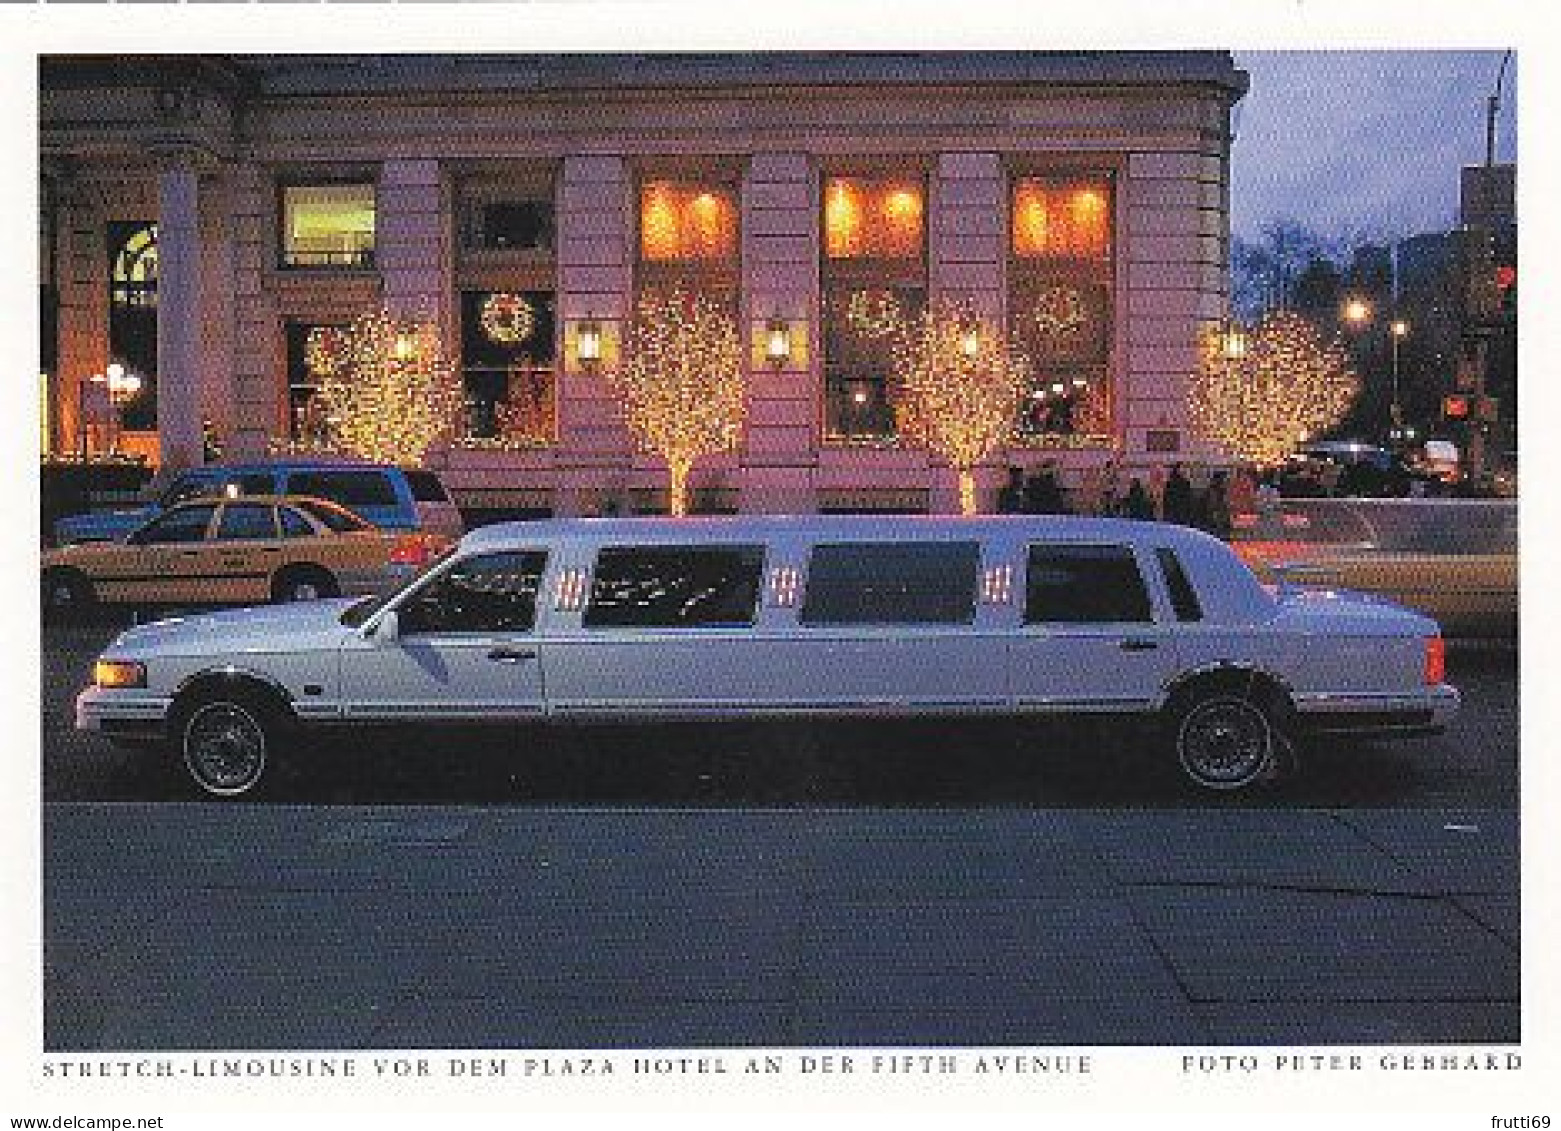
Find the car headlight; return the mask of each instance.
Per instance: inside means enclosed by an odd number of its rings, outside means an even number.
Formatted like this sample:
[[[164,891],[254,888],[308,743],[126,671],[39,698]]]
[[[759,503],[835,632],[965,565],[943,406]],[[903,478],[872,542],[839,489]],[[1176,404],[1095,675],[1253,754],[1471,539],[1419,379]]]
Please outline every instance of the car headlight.
[[[93,682],[97,687],[105,689],[140,688],[146,687],[146,669],[143,663],[131,661],[99,659],[94,665]]]

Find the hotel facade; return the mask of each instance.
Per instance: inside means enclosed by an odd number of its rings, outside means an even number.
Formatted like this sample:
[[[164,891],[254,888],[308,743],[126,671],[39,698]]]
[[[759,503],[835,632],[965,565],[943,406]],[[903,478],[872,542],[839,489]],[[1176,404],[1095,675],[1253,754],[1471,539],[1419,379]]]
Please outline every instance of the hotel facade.
[[[1034,379],[1008,445],[976,472],[985,510],[1010,467],[1055,462],[1065,483],[1081,488],[1111,459],[1129,476],[1166,463],[1214,458],[1189,429],[1185,399],[1202,329],[1226,317],[1230,114],[1246,83],[1225,52],[867,54],[49,57],[40,68],[44,447],[57,457],[133,450],[168,468],[310,450],[323,436],[319,384],[338,359],[342,328],[373,309],[436,323],[465,392],[459,436],[426,456],[462,505],[490,512],[584,514],[664,506],[666,467],[635,450],[608,379],[639,298],[675,286],[711,295],[739,327],[748,371],[747,411],[738,450],[700,461],[692,476],[696,507],[746,512],[954,510],[955,474],[897,434],[883,321],[952,298],[992,318],[1026,354]]]

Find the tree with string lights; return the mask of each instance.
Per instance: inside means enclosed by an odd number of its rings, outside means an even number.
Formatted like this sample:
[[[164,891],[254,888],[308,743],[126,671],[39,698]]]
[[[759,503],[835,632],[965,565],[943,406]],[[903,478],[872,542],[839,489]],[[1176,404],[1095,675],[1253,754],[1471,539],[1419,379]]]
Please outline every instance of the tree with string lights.
[[[1003,445],[1012,435],[1022,401],[1030,387],[1031,369],[1022,352],[1007,340],[992,321],[964,303],[940,299],[917,317],[900,321],[893,333],[892,361],[894,410],[900,432],[946,460],[958,475],[961,513],[977,513],[973,468]]]
[[[1263,467],[1277,466],[1301,444],[1341,420],[1362,387],[1342,346],[1324,339],[1312,322],[1287,310],[1265,315],[1250,331],[1210,326],[1200,340],[1200,361],[1189,390],[1189,413],[1195,431],[1233,457]]]
[[[740,441],[747,400],[746,375],[736,321],[723,305],[706,295],[678,286],[644,293],[626,330],[622,362],[606,378],[621,402],[624,421],[641,450],[665,460],[669,470],[669,511],[676,516],[688,514],[689,476],[698,458],[736,449]]]
[[[358,317],[349,328],[335,332],[331,343],[311,343],[311,366],[320,380],[319,397],[329,447],[378,462],[414,465],[422,462],[430,448],[451,436],[458,426],[464,403],[462,389],[444,349],[438,325],[432,322],[397,318],[381,309]]]

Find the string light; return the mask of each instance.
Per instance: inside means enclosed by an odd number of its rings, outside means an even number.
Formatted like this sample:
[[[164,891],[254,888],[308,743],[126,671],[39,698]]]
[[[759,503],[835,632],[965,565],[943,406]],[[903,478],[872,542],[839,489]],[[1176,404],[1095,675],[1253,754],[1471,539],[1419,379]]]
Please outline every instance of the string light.
[[[847,298],[845,314],[848,325],[863,335],[873,338],[889,337],[898,333],[903,329],[905,319],[900,304],[892,292],[884,289],[859,289],[851,292]]]
[[[1245,336],[1246,350],[1240,357],[1230,357],[1225,347],[1226,333],[1219,327],[1207,327],[1200,340],[1200,363],[1189,390],[1189,412],[1194,428],[1211,442],[1240,459],[1262,466],[1276,466],[1308,437],[1320,433],[1341,419],[1358,393],[1361,384],[1341,346],[1324,340],[1312,323],[1289,311],[1269,313]]]
[[[724,305],[708,296],[678,287],[645,291],[625,332],[623,363],[606,377],[622,403],[624,421],[641,450],[667,461],[670,479],[669,504],[672,515],[687,514],[689,473],[698,457],[735,449],[739,445],[746,406],[746,384],[743,354],[736,322]]]
[[[305,339],[305,363],[309,372],[317,377],[329,375],[339,369],[345,354],[345,345],[342,331],[336,327],[316,326],[309,330]]]
[[[336,449],[379,462],[417,465],[435,443],[448,438],[457,426],[464,400],[451,362],[446,357],[436,323],[396,319],[383,310],[362,315],[341,333],[342,358],[334,370],[323,375],[318,395],[330,444]]]
[[[900,433],[917,441],[947,461],[958,474],[962,513],[976,513],[975,485],[972,468],[1005,443],[1011,435],[1020,406],[1030,388],[1031,370],[1021,351],[1005,340],[995,325],[966,304],[944,299],[934,304],[897,334],[893,345],[894,407]]]

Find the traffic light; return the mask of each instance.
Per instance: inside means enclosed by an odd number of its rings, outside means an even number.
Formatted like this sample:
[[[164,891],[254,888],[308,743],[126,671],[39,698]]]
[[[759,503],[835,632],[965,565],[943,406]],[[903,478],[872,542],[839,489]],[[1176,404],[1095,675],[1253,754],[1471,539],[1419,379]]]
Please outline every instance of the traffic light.
[[[1443,415],[1446,420],[1467,420],[1470,414],[1471,404],[1471,398],[1464,395],[1455,394],[1445,396],[1443,400]]]

